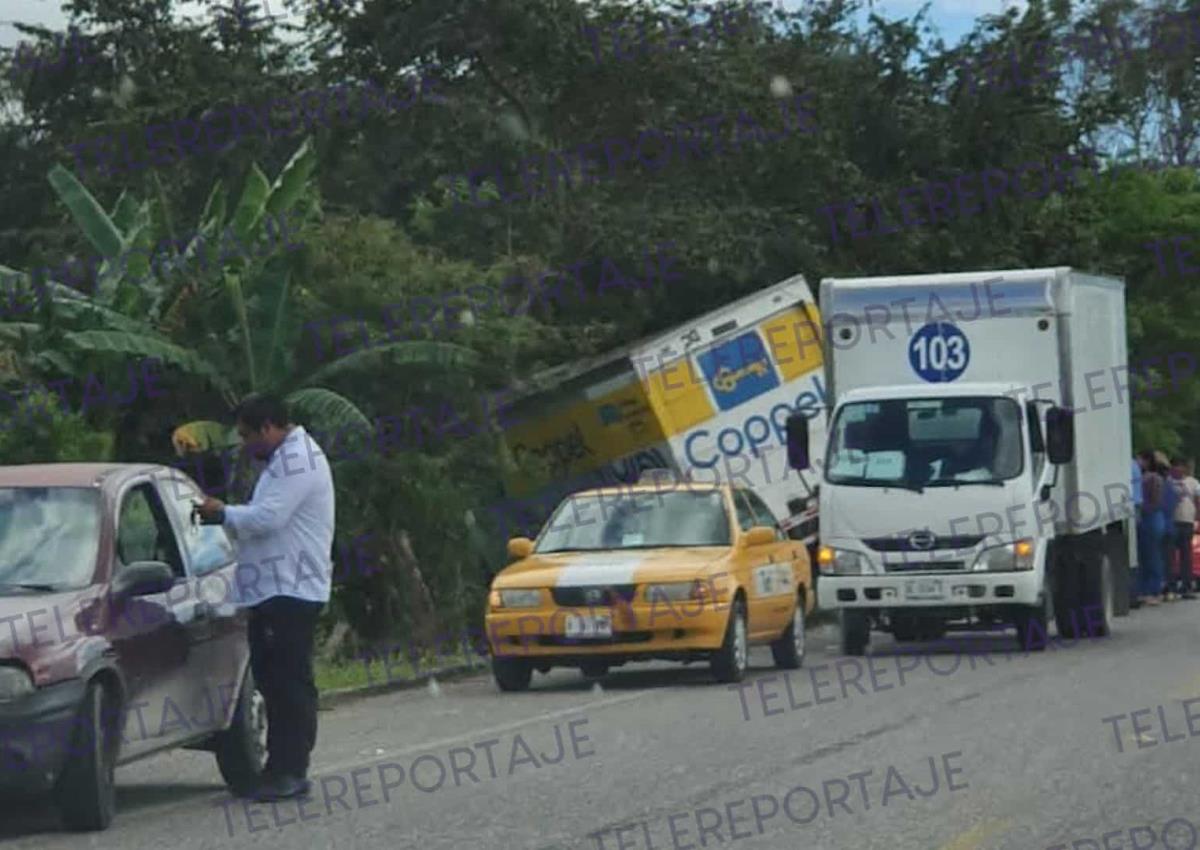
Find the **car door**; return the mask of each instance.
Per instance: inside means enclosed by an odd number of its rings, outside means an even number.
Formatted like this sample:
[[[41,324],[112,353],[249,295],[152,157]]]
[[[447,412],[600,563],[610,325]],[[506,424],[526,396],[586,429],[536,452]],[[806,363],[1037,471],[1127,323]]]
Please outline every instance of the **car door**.
[[[110,599],[111,620],[107,630],[127,678],[126,718],[123,735],[122,760],[175,744],[195,734],[187,710],[201,695],[201,688],[186,673],[194,658],[188,613],[188,579],[175,534],[158,493],[148,475],[126,485],[119,494],[114,541],[114,579],[125,567],[139,561],[160,561],[169,565],[176,578],[172,587],[164,592]]]
[[[237,605],[236,566],[236,549],[223,527],[215,525],[200,525],[192,520],[193,503],[203,499],[203,494],[195,483],[176,470],[168,470],[156,476],[161,495],[180,538],[193,591],[190,600],[194,606],[197,620],[193,648],[196,658],[192,674],[203,680],[206,716],[215,728],[223,728],[226,717],[231,711],[249,658],[247,631],[248,610]]]
[[[759,639],[779,631],[774,625],[778,619],[778,612],[772,611],[779,601],[768,592],[764,592],[763,569],[769,566],[773,546],[742,547],[740,539],[733,556],[739,583],[746,591],[748,607],[748,636],[753,639]],[[734,504],[739,535],[743,535],[758,524],[758,520],[744,496],[744,490],[732,489],[731,494]]]
[[[803,568],[796,563],[807,565],[807,557],[803,544],[790,539],[767,504],[753,490],[745,490],[743,493],[756,520],[756,524],[772,528],[775,532],[775,543],[768,547],[768,563],[773,569],[763,569],[760,574],[768,585],[769,594],[778,597],[778,603],[771,606],[771,614],[781,618],[776,622],[780,629],[785,628],[792,618],[794,602],[797,598],[798,585],[804,583],[807,589],[807,578],[797,571]]]

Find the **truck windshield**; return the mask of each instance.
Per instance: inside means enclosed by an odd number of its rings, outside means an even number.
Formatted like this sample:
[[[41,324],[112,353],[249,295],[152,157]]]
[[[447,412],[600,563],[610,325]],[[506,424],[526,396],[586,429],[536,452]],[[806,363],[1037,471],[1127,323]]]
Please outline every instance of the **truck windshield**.
[[[98,493],[91,488],[57,487],[0,488],[0,595],[18,591],[72,589],[86,585],[93,575],[99,544],[100,506]]]
[[[730,526],[721,492],[680,491],[660,493],[646,492],[613,496],[585,495],[571,497],[562,502],[551,518],[535,550],[542,554],[554,552],[730,545]]]
[[[851,403],[842,407],[830,432],[825,478],[829,483],[865,486],[898,486],[911,489],[976,484],[996,484],[1021,474],[1023,461],[1019,406],[1013,399],[996,397],[958,397],[954,398],[904,399]]]

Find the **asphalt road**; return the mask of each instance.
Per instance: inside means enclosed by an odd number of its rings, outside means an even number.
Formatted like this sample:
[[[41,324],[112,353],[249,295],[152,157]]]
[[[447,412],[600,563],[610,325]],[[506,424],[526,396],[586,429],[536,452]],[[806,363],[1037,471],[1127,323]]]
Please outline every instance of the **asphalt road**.
[[[682,850],[695,847],[945,850],[1027,850],[1081,842],[1073,850],[1193,846],[1200,826],[1200,699],[1185,708],[1183,701],[1200,695],[1200,602],[1180,602],[1120,618],[1114,636],[1028,656],[1015,651],[1012,635],[971,636],[969,656],[943,651],[925,655],[876,634],[867,664],[820,667],[841,660],[832,627],[811,630],[806,668],[781,681],[765,648],[754,651],[747,688],[741,691],[712,683],[706,666],[642,665],[617,669],[596,689],[574,670],[536,676],[530,693],[502,696],[486,676],[364,699],[321,714],[311,803],[272,807],[231,802],[208,753],[173,752],[118,770],[118,816],[109,832],[89,835],[63,833],[50,807],[9,803],[0,814],[0,833],[13,848],[336,848]]]

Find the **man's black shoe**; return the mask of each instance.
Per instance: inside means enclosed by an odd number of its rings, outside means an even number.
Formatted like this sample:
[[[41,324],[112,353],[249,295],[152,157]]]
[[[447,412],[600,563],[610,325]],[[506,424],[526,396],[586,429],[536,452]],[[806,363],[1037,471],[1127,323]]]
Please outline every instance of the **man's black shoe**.
[[[251,798],[259,802],[269,802],[309,795],[311,783],[306,779],[297,776],[284,774],[280,776],[269,777],[251,794]]]

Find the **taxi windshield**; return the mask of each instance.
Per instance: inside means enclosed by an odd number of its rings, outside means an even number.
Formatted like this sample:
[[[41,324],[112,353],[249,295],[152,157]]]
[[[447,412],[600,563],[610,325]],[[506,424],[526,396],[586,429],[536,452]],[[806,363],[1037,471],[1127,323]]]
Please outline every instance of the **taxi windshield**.
[[[536,553],[654,548],[661,547],[730,546],[730,526],[722,494],[714,491],[650,492],[601,496],[597,494],[570,497],[562,502],[547,524],[535,548]]]

